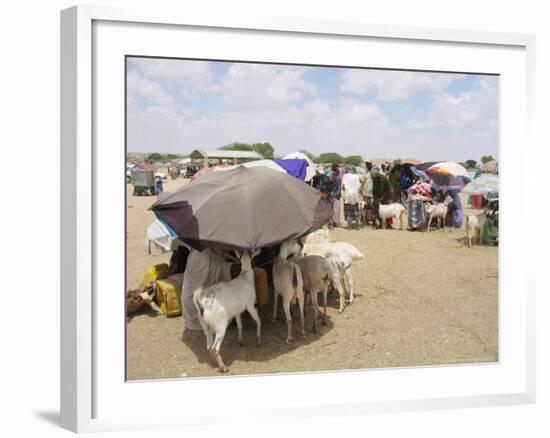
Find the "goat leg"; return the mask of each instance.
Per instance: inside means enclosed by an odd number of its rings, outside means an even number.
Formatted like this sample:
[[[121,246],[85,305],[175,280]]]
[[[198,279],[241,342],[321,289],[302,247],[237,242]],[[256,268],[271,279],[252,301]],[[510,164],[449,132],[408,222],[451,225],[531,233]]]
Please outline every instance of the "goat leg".
[[[314,315],[313,316],[313,322],[312,333],[317,333],[317,320],[319,317],[319,313],[317,298],[317,292],[315,291],[316,292],[310,293]]]
[[[292,343],[292,320],[290,310],[290,297],[284,297],[283,303],[283,307],[286,319],[287,325],[287,335],[286,344],[290,344],[291,341]]]
[[[276,321],[277,317],[278,296],[278,294],[274,289],[274,296],[273,311],[273,315],[271,320],[272,322]]]
[[[326,325],[326,316],[327,302],[328,290],[328,286],[329,285],[325,286],[325,290],[323,292],[324,304],[324,308],[322,318],[322,324],[323,326]]]
[[[353,287],[353,282],[351,274],[351,267],[345,270],[344,281],[349,297],[349,304],[353,303],[354,298]]]
[[[345,305],[345,291],[342,284],[342,273],[339,267],[338,269],[338,274],[334,277],[338,277],[337,278],[333,278],[333,283],[337,290],[339,295],[339,303],[340,301],[338,313],[342,313],[344,311]]]
[[[260,346],[261,342],[261,321],[257,312],[256,308],[252,305],[250,305],[247,309],[248,313],[249,313],[256,323],[257,329],[256,340],[257,346]]]
[[[298,298],[299,311],[300,315],[300,326],[302,337],[306,337],[305,328],[304,305],[304,299],[303,292]]]
[[[240,346],[243,346],[242,333],[242,323],[241,314],[237,314],[235,318],[236,320],[238,331],[238,342]]]
[[[225,365],[220,355],[219,350],[223,341],[225,334],[225,327],[224,329],[216,331],[216,335],[212,349],[213,354],[216,361],[218,365],[220,372],[224,373],[228,371],[228,369]]]

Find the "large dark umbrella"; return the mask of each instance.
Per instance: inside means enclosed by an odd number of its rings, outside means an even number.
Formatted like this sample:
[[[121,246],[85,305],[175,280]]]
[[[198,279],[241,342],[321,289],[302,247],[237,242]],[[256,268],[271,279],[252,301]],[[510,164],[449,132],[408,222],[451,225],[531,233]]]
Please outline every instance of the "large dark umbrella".
[[[159,218],[167,224],[181,239],[198,248],[209,247],[220,247],[244,249],[254,249],[273,245],[288,239],[298,238],[320,227],[332,218],[333,210],[321,200],[319,192],[295,178],[287,174],[264,167],[250,167],[239,166],[230,170],[205,174],[193,182],[158,200],[151,208]]]

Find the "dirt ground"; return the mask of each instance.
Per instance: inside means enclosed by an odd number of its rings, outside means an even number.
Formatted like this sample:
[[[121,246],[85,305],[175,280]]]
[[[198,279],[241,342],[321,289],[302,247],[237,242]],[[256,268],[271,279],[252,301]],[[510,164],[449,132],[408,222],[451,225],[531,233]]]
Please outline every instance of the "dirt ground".
[[[394,230],[374,230],[369,227],[358,230],[335,229],[331,231],[332,240],[350,242],[366,255],[352,266],[355,300],[342,314],[337,313],[338,299],[336,292],[329,293],[326,326],[321,326],[317,334],[311,334],[311,308],[306,306],[306,338],[301,338],[298,329],[299,324],[294,324],[294,343],[286,346],[286,325],[281,307],[278,320],[271,323],[272,295],[269,304],[259,309],[262,325],[262,346],[255,346],[255,325],[251,318],[243,319],[245,347],[238,346],[236,324],[229,327],[220,351],[231,375],[278,373],[485,362],[498,361],[498,247],[476,246],[470,250],[464,243],[465,229],[438,229],[429,233]],[[169,318],[144,311],[130,318],[127,324],[127,380],[220,376],[205,348],[205,338],[202,332],[182,334],[182,317]],[[145,230],[155,217],[148,209],[156,197],[134,197],[128,185],[127,220],[127,268],[128,288],[134,288],[149,265],[168,262],[169,255],[147,255],[144,246]],[[187,181],[180,179],[165,183],[165,191],[173,191]]]

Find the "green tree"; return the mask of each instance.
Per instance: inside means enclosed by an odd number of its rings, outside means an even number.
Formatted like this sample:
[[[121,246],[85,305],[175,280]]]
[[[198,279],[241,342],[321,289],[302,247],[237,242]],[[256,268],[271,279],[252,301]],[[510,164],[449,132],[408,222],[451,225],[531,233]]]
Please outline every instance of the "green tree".
[[[162,161],[164,158],[162,154],[158,153],[150,153],[152,154],[148,154],[145,159],[145,162],[149,163],[153,163],[158,161]]]
[[[360,166],[363,162],[363,158],[359,155],[351,155],[353,156],[348,156],[344,158],[344,161],[354,166]]]
[[[166,160],[171,161],[175,160],[179,158],[179,155],[176,154],[172,154],[170,153],[166,155]]]
[[[252,150],[260,154],[265,158],[273,158],[274,154],[274,149],[270,143],[266,142],[267,143],[254,143],[252,146]]]
[[[471,169],[475,168],[477,163],[476,160],[469,159],[464,162],[464,167],[466,167],[466,169]]]
[[[484,164],[490,161],[496,160],[491,156],[493,155],[483,155],[481,158],[481,162]]]
[[[330,163],[335,162],[342,163],[344,162],[344,158],[339,154],[334,152],[327,152],[329,153],[324,153],[320,154],[317,158],[317,162],[320,163]]]

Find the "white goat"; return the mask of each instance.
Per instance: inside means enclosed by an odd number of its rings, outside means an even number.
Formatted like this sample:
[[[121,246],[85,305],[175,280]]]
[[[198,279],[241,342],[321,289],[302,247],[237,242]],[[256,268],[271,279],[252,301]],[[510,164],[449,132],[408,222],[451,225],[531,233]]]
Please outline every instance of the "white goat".
[[[280,294],[285,315],[288,329],[286,344],[289,344],[292,340],[292,319],[290,311],[290,306],[291,302],[298,301],[300,315],[301,333],[305,338],[304,315],[304,300],[303,279],[299,266],[293,262],[287,260],[294,242],[288,241],[282,243],[278,257],[274,261],[272,270],[273,274],[274,293],[273,314],[272,322],[276,320],[277,313],[278,297]]]
[[[325,260],[331,265],[331,278],[333,287],[338,291],[340,300],[339,311],[340,313],[344,311],[345,305],[345,297],[347,292],[349,296],[349,303],[351,304],[354,298],[353,291],[353,282],[351,272],[352,259],[349,255],[339,252],[329,252],[324,255]]]
[[[382,223],[382,228],[386,229],[386,219],[391,218],[399,221],[401,231],[404,229],[404,220],[405,208],[402,204],[398,203],[393,203],[391,204],[380,204],[378,213]]]
[[[429,232],[431,223],[434,218],[439,220],[442,228],[445,228],[445,219],[447,214],[448,208],[445,203],[439,203],[435,204],[427,204],[425,210],[428,217],[428,221],[427,232]]]
[[[251,264],[251,255],[245,250],[241,257],[241,273],[235,278],[229,281],[220,282],[204,290],[199,288],[194,294],[193,300],[198,312],[198,318],[206,336],[207,342],[207,349],[212,358],[217,362],[219,369],[222,373],[228,371],[219,352],[229,322],[236,317],[239,344],[242,345],[242,328],[241,313],[246,309],[256,323],[257,330],[256,339],[258,346],[261,341],[260,334],[261,322],[255,307],[256,297],[254,281],[254,274]]]
[[[340,298],[340,304],[339,311],[342,312],[345,305],[345,298],[346,292],[349,296],[349,303],[351,304],[354,298],[353,287],[353,283],[351,269],[352,262],[358,260],[363,259],[364,255],[352,244],[345,242],[328,242],[328,243],[312,245],[313,244],[304,244],[302,251],[302,255],[319,255],[325,258],[331,264],[331,277],[333,287],[338,291]]]
[[[306,243],[303,245],[302,252],[303,255],[323,255],[329,252],[340,252],[349,256],[353,260],[359,260],[364,257],[363,253],[358,250],[355,246],[347,242],[326,242],[324,243],[312,244]]]
[[[319,292],[323,294],[324,309],[322,319],[322,324],[326,325],[326,314],[328,287],[331,281],[332,270],[330,264],[322,256],[312,255],[303,257],[296,252],[290,260],[294,262],[300,267],[303,279],[303,287],[304,291],[309,292],[314,309],[313,326],[312,332],[317,333],[317,320],[320,314],[317,296]]]
[[[482,213],[477,215],[470,215],[466,216],[465,226],[466,232],[466,237],[468,242],[468,246],[471,248],[472,244],[472,240],[476,241],[481,244],[481,231],[486,221],[487,217],[486,213]]]
[[[327,226],[323,226],[323,228],[317,230],[311,233],[305,237],[304,242],[307,244],[314,244],[330,242],[330,236],[328,228],[325,227]]]

